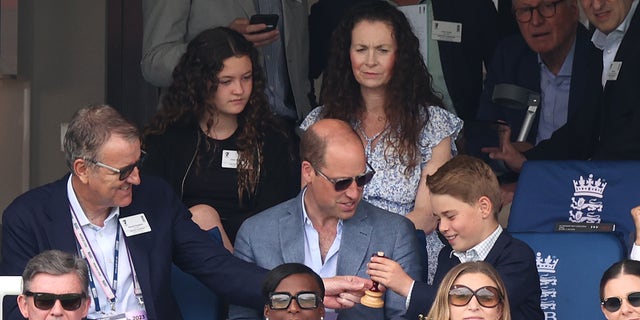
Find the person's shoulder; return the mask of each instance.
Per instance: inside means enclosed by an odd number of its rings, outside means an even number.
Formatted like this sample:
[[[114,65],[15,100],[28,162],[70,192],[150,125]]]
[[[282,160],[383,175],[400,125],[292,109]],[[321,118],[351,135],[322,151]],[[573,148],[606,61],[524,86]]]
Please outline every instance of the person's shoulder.
[[[36,215],[47,210],[52,204],[57,202],[64,203],[68,203],[66,189],[66,184],[68,180],[69,173],[62,178],[56,181],[32,189],[18,196],[8,205],[4,211],[3,216],[5,220],[14,218],[21,219],[30,219],[31,215]]]
[[[276,222],[275,219],[280,219],[278,218],[291,214],[289,213],[302,205],[296,205],[296,201],[301,201],[299,196],[293,198],[288,200],[269,208],[264,210],[245,220],[243,224],[247,224],[247,226],[260,226],[265,224],[265,222]]]
[[[507,230],[503,230],[493,247],[496,248],[503,254],[516,255],[523,258],[527,260],[534,260],[535,256],[532,249],[528,244],[521,240],[513,237]]]
[[[374,224],[378,223],[386,225],[390,228],[405,228],[412,225],[409,219],[399,214],[391,212],[387,210],[378,207],[362,199],[358,205],[361,210],[368,216],[366,217],[373,220]]]

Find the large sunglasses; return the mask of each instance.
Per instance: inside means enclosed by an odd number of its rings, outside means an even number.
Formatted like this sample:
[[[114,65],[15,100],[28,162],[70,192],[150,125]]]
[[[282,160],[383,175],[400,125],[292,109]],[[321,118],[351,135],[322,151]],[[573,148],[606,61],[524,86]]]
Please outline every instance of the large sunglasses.
[[[35,307],[41,310],[50,310],[55,305],[56,301],[60,301],[62,308],[68,311],[73,311],[78,309],[82,305],[82,301],[85,297],[85,293],[75,293],[63,294],[59,295],[48,293],[35,293],[30,291],[26,291],[23,295],[33,297]]]
[[[119,180],[122,181],[128,178],[136,167],[139,168],[141,167],[146,157],[146,151],[141,150],[140,158],[136,162],[132,164],[119,169],[105,164],[94,159],[86,158],[84,160],[106,169],[114,173],[119,174]]]
[[[353,177],[337,179],[327,177],[324,173],[312,166],[315,171],[322,177],[334,185],[335,192],[340,192],[345,190],[349,188],[355,180],[357,187],[362,187],[370,182],[375,174],[375,170],[367,162],[368,171],[363,174]]]
[[[616,297],[610,297],[601,301],[602,306],[609,312],[616,312],[621,308],[622,304],[622,298]],[[634,307],[640,307],[640,292],[634,292],[627,295],[626,300]]]
[[[293,295],[287,292],[273,292],[269,294],[269,307],[273,310],[284,310],[289,308],[291,301],[295,299],[298,305],[302,309],[316,309],[318,306],[318,301],[322,301],[315,292],[308,291],[304,291]]]
[[[449,304],[456,306],[466,306],[474,296],[480,305],[487,308],[494,308],[501,302],[502,298],[497,288],[490,286],[485,286],[474,291],[468,287],[463,285],[453,285],[449,292]]]

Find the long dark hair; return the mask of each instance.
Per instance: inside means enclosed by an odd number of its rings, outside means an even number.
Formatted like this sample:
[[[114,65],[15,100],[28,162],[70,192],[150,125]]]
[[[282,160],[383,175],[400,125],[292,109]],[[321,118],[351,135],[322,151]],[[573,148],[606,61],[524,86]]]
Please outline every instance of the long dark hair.
[[[162,134],[171,126],[190,126],[197,125],[200,119],[208,118],[206,126],[207,133],[215,122],[215,114],[211,105],[207,101],[218,89],[218,74],[222,70],[224,60],[231,57],[247,56],[251,59],[253,88],[248,102],[244,109],[238,116],[238,124],[241,129],[237,139],[239,153],[238,174],[238,195],[241,202],[245,190],[251,195],[255,192],[263,162],[263,139],[267,126],[285,135],[284,131],[280,130],[275,117],[270,110],[264,90],[265,80],[259,61],[259,55],[253,44],[245,39],[240,33],[225,27],[219,27],[203,31],[188,44],[186,51],[173,71],[173,81],[162,101],[162,108],[151,121],[149,127],[145,130],[145,134]]]
[[[443,106],[441,98],[436,95],[432,87],[432,80],[419,49],[419,40],[414,34],[408,21],[402,12],[385,1],[362,1],[352,7],[345,15],[333,33],[328,65],[323,78],[321,97],[325,108],[322,117],[336,118],[353,123],[362,117],[365,108],[359,85],[353,74],[350,56],[350,48],[354,26],[362,21],[381,22],[391,26],[397,46],[397,51],[391,79],[387,87],[385,105],[385,112],[393,135],[386,135],[387,144],[410,170],[420,163],[419,134],[428,121],[428,113],[426,107],[430,105]]]

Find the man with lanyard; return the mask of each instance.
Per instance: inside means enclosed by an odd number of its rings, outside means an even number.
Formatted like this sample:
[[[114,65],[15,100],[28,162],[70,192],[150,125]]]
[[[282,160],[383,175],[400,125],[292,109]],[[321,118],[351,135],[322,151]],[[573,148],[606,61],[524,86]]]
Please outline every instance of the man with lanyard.
[[[28,260],[44,250],[54,249],[81,254],[88,262],[90,273],[89,285],[91,302],[88,319],[164,319],[173,320],[181,318],[170,284],[171,263],[198,278],[201,282],[231,303],[262,310],[263,304],[260,288],[266,270],[236,258],[193,223],[189,212],[168,184],[159,178],[147,176],[142,180],[138,169],[145,155],[141,149],[139,130],[110,106],[98,105],[80,109],[71,120],[64,141],[65,157],[71,173],[57,181],[27,192],[13,201],[3,214],[2,264],[0,268],[0,275],[20,275]],[[360,292],[367,283],[351,277],[325,279],[325,304],[336,308],[350,307],[354,304],[338,296],[353,291]],[[15,304],[4,308],[10,312],[4,319],[22,319]]]
[[[171,263],[194,275],[208,287],[229,300],[255,308],[261,308],[260,284],[264,275],[264,270],[235,258],[191,222],[189,214],[169,186],[154,177],[145,177],[143,184],[138,168],[144,158],[138,129],[111,107],[102,105],[84,108],[78,111],[71,120],[64,141],[65,157],[71,173],[58,181],[30,191],[16,199],[3,214],[2,274],[19,274],[29,259],[44,250],[54,249],[81,254],[86,260],[90,270],[89,289],[91,303],[87,319],[180,319],[179,310],[173,297],[170,282]],[[7,319],[21,319],[15,308]]]

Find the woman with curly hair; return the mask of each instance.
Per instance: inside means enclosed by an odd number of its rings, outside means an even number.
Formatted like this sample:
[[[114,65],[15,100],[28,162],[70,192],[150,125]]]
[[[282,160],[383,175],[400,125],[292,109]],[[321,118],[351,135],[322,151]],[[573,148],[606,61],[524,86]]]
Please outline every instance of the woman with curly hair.
[[[371,203],[389,211],[404,215],[412,221],[416,228],[427,232],[427,248],[430,262],[428,276],[430,281],[435,273],[438,253],[443,245],[435,233],[436,221],[432,213],[425,177],[433,173],[456,152],[454,141],[462,127],[462,121],[442,107],[442,99],[432,90],[431,79],[419,50],[419,42],[404,14],[385,1],[367,1],[355,5],[346,13],[333,34],[331,52],[324,78],[321,96],[324,105],[313,110],[301,125],[303,130],[321,118],[336,118],[349,122],[361,137],[370,164],[377,173],[364,190],[362,198]]]
[[[190,42],[185,53],[173,73],[173,82],[162,101],[162,108],[152,120],[145,133],[145,146],[148,156],[142,171],[163,177],[173,186],[193,215],[193,219],[204,231],[222,225],[223,239],[225,230],[232,242],[240,225],[247,217],[296,195],[299,189],[296,162],[288,134],[282,130],[282,126],[270,110],[264,91],[265,80],[259,63],[257,50],[240,34],[228,28],[220,27],[203,31]],[[229,241],[225,239],[225,246],[231,248]]]

